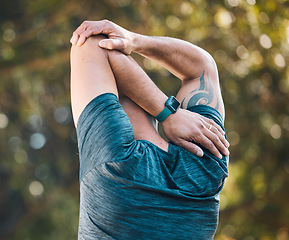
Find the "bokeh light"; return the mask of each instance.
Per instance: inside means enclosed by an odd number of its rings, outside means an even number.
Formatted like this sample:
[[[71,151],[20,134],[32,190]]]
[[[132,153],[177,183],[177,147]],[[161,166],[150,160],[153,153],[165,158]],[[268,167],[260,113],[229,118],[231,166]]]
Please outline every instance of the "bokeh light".
[[[289,52],[289,23],[288,0],[267,1],[243,0],[208,1],[204,0],[159,1],[141,0],[78,1],[72,0],[53,1],[45,0],[38,1],[22,0],[20,1],[4,1],[0,8],[0,79],[0,182],[1,186],[0,203],[0,239],[10,240],[67,239],[77,239],[77,229],[79,209],[79,167],[76,131],[73,124],[70,103],[70,73],[69,58],[71,34],[83,20],[109,19],[130,30],[147,35],[176,37],[186,40],[203,48],[213,56],[219,69],[219,79],[226,110],[226,118],[225,125],[231,153],[228,179],[220,196],[221,206],[219,227],[215,239],[220,240],[242,239],[247,240],[287,240],[289,235],[289,208],[288,204],[289,166],[288,148],[289,136],[289,70],[288,66]],[[133,57],[164,92],[174,95],[182,84],[171,73],[152,60],[146,59],[133,53]]]
[[[270,37],[268,35],[264,34],[261,35],[259,40],[262,47],[266,49],[268,49],[272,47],[272,43]]]
[[[41,133],[35,133],[31,135],[29,141],[30,146],[34,149],[41,149],[46,143],[46,137]]]
[[[29,190],[32,196],[33,195],[35,197],[37,197],[43,194],[44,190],[44,188],[42,184],[38,181],[34,181],[30,183],[29,186]]]
[[[57,122],[61,124],[67,124],[71,122],[72,118],[71,112],[70,108],[63,106],[65,107],[60,107],[55,110],[54,113],[54,117]]]
[[[0,129],[3,129],[7,127],[9,122],[8,118],[5,114],[1,113],[0,114]]]

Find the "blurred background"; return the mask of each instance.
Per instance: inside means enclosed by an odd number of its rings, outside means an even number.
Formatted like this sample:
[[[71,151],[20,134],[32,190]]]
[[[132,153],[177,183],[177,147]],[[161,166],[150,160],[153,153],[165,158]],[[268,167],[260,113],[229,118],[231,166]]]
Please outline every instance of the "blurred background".
[[[73,31],[85,20],[109,19],[130,30],[147,35],[162,35],[180,38],[198,45],[207,50],[216,60],[219,70],[221,86],[226,108],[226,127],[231,150],[229,176],[221,196],[220,224],[215,239],[220,240],[242,239],[247,240],[289,240],[289,70],[287,66],[289,59],[289,2],[285,0],[224,0],[220,1],[204,0],[80,0],[1,0],[0,11],[0,239],[11,240],[40,240],[57,239],[64,240],[77,238],[79,194],[77,142],[70,109],[69,82],[70,74],[69,57],[70,45],[69,41]],[[175,94],[181,83],[167,71],[153,62],[134,55],[138,61],[151,77],[168,95]]]

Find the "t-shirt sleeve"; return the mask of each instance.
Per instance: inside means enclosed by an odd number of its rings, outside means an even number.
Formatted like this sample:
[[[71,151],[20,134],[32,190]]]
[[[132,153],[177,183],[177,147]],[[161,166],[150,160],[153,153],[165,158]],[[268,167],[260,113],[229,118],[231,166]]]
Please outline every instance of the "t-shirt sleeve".
[[[132,127],[128,117],[121,106],[117,97],[111,93],[105,93],[94,98],[84,109],[80,116],[77,127],[77,132],[80,166],[80,181],[87,172],[95,166],[107,162],[120,161],[126,157],[133,146],[134,142],[134,135]]]
[[[215,109],[209,106],[205,105],[197,105],[190,107],[186,110],[192,111],[190,112],[195,112],[203,116],[213,120],[219,125],[220,125],[223,130],[225,130],[224,127],[224,120],[220,113]]]

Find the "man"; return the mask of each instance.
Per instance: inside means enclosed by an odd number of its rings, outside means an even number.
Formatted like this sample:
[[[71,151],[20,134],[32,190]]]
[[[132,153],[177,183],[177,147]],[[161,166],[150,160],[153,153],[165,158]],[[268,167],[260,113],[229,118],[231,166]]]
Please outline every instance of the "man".
[[[77,129],[80,163],[81,198],[80,203],[79,239],[212,239],[217,227],[219,203],[218,195],[222,188],[227,174],[229,147],[223,128],[224,108],[220,90],[216,65],[211,56],[199,47],[181,40],[164,37],[153,37],[145,36],[128,31],[109,21],[85,21],[73,34],[71,41],[73,45],[71,52],[71,92],[73,116]],[[162,65],[184,82],[176,97],[167,97],[150,79],[129,54],[135,52]],[[170,143],[166,142],[157,132],[155,118],[159,120]]]

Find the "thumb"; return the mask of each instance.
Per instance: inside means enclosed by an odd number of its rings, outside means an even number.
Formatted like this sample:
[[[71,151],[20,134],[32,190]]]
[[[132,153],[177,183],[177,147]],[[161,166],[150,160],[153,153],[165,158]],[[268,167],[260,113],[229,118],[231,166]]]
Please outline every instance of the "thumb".
[[[99,42],[99,46],[102,48],[108,49],[111,50],[122,50],[124,46],[124,45],[121,39],[104,39]]]

